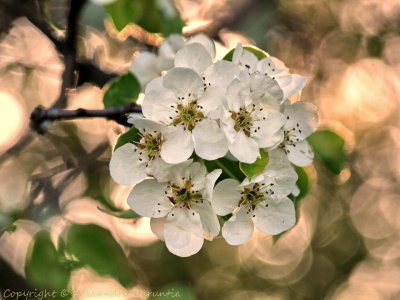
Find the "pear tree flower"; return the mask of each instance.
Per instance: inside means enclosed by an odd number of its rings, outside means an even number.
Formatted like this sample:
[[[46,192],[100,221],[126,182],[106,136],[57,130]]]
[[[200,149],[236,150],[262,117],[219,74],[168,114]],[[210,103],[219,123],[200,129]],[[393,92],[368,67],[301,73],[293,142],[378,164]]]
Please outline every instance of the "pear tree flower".
[[[227,90],[225,106],[221,115],[221,127],[224,131],[229,142],[228,147],[230,153],[240,161],[247,163],[253,163],[260,156],[259,151],[260,148],[272,147],[282,140],[282,133],[281,129],[284,123],[284,115],[274,108],[280,104],[282,93],[276,82],[265,76],[242,74],[246,75],[245,81],[235,79],[229,86]],[[252,80],[246,77],[254,77]]]
[[[128,143],[116,149],[111,158],[110,163],[110,172],[113,179],[118,183],[124,185],[133,185],[142,181],[148,176],[153,175],[157,175],[160,181],[163,177],[163,173],[170,165],[163,160],[164,153],[169,150],[163,146],[163,135],[167,129],[164,125],[144,118],[130,117],[128,121],[133,124],[138,130],[141,137],[139,142],[135,143]]]
[[[151,80],[160,76],[166,71],[174,67],[174,60],[177,52],[186,45],[193,43],[199,43],[204,47],[211,57],[215,57],[215,46],[212,40],[207,37],[203,34],[199,34],[186,41],[184,39],[182,35],[177,34],[173,34],[164,40],[158,49],[158,53],[157,54],[147,51],[143,51],[133,62],[131,66],[132,71],[138,79],[144,89]]]
[[[168,150],[163,157],[168,163],[176,163],[189,158],[194,150],[199,157],[209,160],[213,160],[224,156],[228,152],[228,147],[226,138],[216,119],[219,116],[215,112],[219,110],[224,98],[224,94],[218,89],[210,89],[205,91],[203,87],[203,82],[199,75],[191,69],[187,68],[173,68],[163,77],[157,78],[150,82],[146,89],[142,109],[143,115],[148,119],[165,124],[168,128],[164,136],[164,145]]]
[[[175,67],[183,67],[192,69],[198,73],[203,80],[203,85],[205,90],[209,88],[217,86],[217,87],[225,89],[239,74],[240,70],[237,65],[229,61],[221,60],[213,63],[213,58],[208,50],[201,44],[196,42],[187,45],[178,51],[175,58]]]
[[[259,61],[255,55],[249,51],[243,48],[242,44],[238,44],[233,54],[232,62],[238,65],[241,69],[249,72],[250,74],[255,73],[262,74],[276,80],[283,92],[283,98],[286,99],[299,92],[305,85],[307,80],[305,77],[295,74],[291,74],[283,62],[276,58],[271,56],[269,56]]]
[[[298,193],[296,186],[297,175],[287,160],[283,157],[281,152],[277,149],[270,152],[270,160],[264,173],[250,180],[246,179],[241,183],[234,179],[226,179],[218,183],[214,190],[212,204],[215,211],[218,215],[226,215],[232,212],[232,217],[223,224],[222,231],[222,235],[229,244],[234,245],[238,245],[247,241],[252,236],[254,229],[254,225],[258,230],[271,235],[275,235],[287,230],[294,226],[296,220],[295,215],[295,208],[293,202],[286,196],[292,193]]]
[[[147,179],[135,186],[128,197],[128,203],[132,210],[142,216],[151,218],[151,227],[156,236],[165,241],[168,250],[178,256],[186,257],[197,253],[201,248],[205,238],[211,240],[218,235],[220,229],[220,225],[217,217],[211,205],[212,196],[212,192],[215,182],[222,172],[219,169],[207,174],[206,168],[199,163],[190,160],[170,167],[167,171],[167,182],[159,182],[157,177],[154,179]]]
[[[314,156],[314,154],[309,144],[306,139],[309,136],[315,131],[318,125],[318,118],[316,105],[306,102],[299,102],[292,104],[285,104],[283,108],[283,113],[285,117],[285,123],[283,127],[283,140],[278,146],[286,153],[289,160],[294,164],[301,167],[305,167],[312,163]]]

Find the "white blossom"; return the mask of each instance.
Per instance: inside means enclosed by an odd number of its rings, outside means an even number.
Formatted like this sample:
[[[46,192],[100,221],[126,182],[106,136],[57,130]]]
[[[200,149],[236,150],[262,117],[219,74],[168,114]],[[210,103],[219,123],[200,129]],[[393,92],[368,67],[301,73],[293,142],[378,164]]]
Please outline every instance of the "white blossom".
[[[226,100],[221,117],[221,126],[228,139],[228,148],[231,154],[241,162],[252,163],[260,156],[259,151],[260,148],[272,147],[282,140],[282,133],[281,129],[284,123],[284,115],[278,111],[282,97],[282,92],[276,82],[268,77],[262,76],[255,74],[249,75],[248,73],[239,75],[241,80],[236,79],[227,87]]]
[[[163,174],[169,166],[162,158],[164,155],[165,150],[163,145],[164,135],[167,128],[162,124],[147,119],[132,117],[128,119],[138,130],[141,137],[138,142],[128,143],[116,149],[111,158],[110,163],[110,172],[113,179],[118,183],[124,185],[133,185],[143,181],[148,175],[157,175],[160,181],[163,177]]]
[[[306,102],[299,102],[292,104],[285,104],[283,108],[283,113],[285,116],[285,123],[283,127],[283,140],[278,146],[287,154],[289,161],[298,166],[303,167],[312,163],[314,156],[314,154],[309,144],[306,139],[309,136],[315,131],[318,125],[318,118],[316,105]]]
[[[232,60],[237,65],[243,70],[247,70],[250,74],[255,73],[261,74],[269,77],[277,81],[283,92],[283,98],[286,99],[299,92],[305,85],[307,80],[305,77],[295,74],[289,73],[289,69],[284,65],[284,63],[277,58],[269,56],[259,61],[255,55],[249,51],[243,48],[242,44],[238,44],[234,52]]]
[[[221,89],[211,87],[205,91],[203,87],[203,82],[199,75],[191,69],[187,68],[173,68],[163,77],[157,78],[150,82],[146,88],[142,109],[144,116],[149,119],[169,126],[164,136],[164,143],[163,145],[165,150],[163,158],[169,163],[174,163],[179,162],[190,157],[194,149],[198,156],[204,159],[213,160],[224,156],[228,150],[227,141],[225,136],[216,119],[219,115],[214,112],[218,111],[223,102],[224,96]]]
[[[193,69],[203,80],[204,90],[212,86],[217,86],[224,89],[239,75],[240,70],[237,65],[229,61],[221,60],[213,63],[213,58],[208,50],[201,44],[197,42],[192,42],[178,51],[175,58],[175,67],[181,67]]]
[[[218,183],[214,190],[212,204],[215,211],[218,215],[226,215],[232,212],[232,217],[222,226],[222,235],[229,244],[234,245],[242,244],[250,238],[254,230],[254,226],[259,230],[267,234],[276,235],[291,228],[295,223],[295,210],[293,202],[286,196],[292,193],[298,193],[295,183],[297,179],[296,173],[279,150],[275,150],[270,152],[270,160],[264,173],[251,180],[246,179],[241,183],[233,179],[226,179]]]
[[[166,71],[174,67],[174,60],[177,52],[186,45],[194,43],[202,44],[211,57],[215,57],[215,46],[211,39],[210,39],[203,34],[199,34],[186,41],[184,40],[183,36],[174,33],[164,40],[158,49],[158,53],[157,54],[147,51],[143,51],[133,62],[131,68],[132,71],[138,79],[144,89],[150,81],[162,75]]]
[[[135,186],[129,196],[128,201],[129,206],[137,213],[142,216],[151,218],[151,227],[155,235],[164,240],[169,251],[179,256],[185,257],[197,253],[201,248],[203,244],[204,238],[211,240],[219,234],[220,226],[217,217],[211,205],[212,193],[215,182],[221,173],[221,170],[215,170],[208,174],[204,166],[199,163],[190,160],[173,166],[167,170],[166,182],[160,182],[155,179],[147,179]]]

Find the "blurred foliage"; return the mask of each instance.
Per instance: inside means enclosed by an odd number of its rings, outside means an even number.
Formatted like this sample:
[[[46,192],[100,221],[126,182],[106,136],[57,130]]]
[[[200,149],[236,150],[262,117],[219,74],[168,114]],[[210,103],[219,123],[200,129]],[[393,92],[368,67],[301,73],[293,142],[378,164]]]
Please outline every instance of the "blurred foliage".
[[[38,287],[59,290],[67,288],[71,271],[65,263],[65,258],[58,253],[52,241],[48,232],[44,230],[41,230],[34,236],[32,249],[27,258],[26,266],[25,270],[28,280],[36,286]]]
[[[296,182],[297,187],[298,187],[300,192],[299,193],[296,197],[295,200],[295,202],[297,202],[306,196],[309,191],[310,186],[308,185],[310,184],[309,181],[308,176],[304,168],[298,167],[296,165],[295,170],[298,176],[298,178]]]
[[[108,230],[107,230],[95,225],[74,225],[69,229],[66,241],[66,250],[71,254],[84,266],[88,266],[97,272],[98,274],[111,276],[115,278],[125,287],[131,287],[135,281],[135,273],[130,269],[124,253],[119,245],[114,239]]]
[[[328,130],[318,130],[311,135],[308,140],[312,147],[318,159],[320,159],[327,169],[337,175],[341,172],[344,166],[346,159],[345,148],[345,143],[344,139],[337,134],[332,131]]]
[[[183,23],[178,12],[175,7],[173,1],[168,0],[164,1],[148,0],[117,0],[117,1],[106,6],[106,10],[112,19],[114,24],[119,31],[123,30],[125,26],[131,23],[134,23],[140,26],[147,31],[153,33],[161,33],[167,36],[168,35],[174,33],[181,33],[182,31]]]
[[[189,26],[186,30],[192,34],[202,31],[215,37],[230,49],[240,42],[245,45],[253,42],[284,61],[293,72],[306,76],[309,80],[300,98],[315,102],[320,109],[321,122],[326,129],[318,131],[308,139],[316,154],[315,165],[305,169],[297,168],[299,195],[294,199],[299,217],[296,227],[280,236],[272,238],[258,233],[247,243],[239,247],[230,247],[220,237],[211,242],[206,241],[202,250],[191,258],[179,258],[169,253],[164,244],[150,235],[142,219],[129,220],[132,216],[118,199],[125,201],[128,190],[115,185],[110,179],[108,165],[116,134],[126,131],[111,121],[95,120],[55,122],[45,136],[34,135],[33,142],[23,144],[18,151],[1,154],[1,165],[12,159],[18,160],[27,177],[26,205],[18,204],[17,214],[1,207],[0,270],[0,290],[24,286],[77,289],[98,289],[99,281],[106,287],[132,286],[147,291],[179,291],[182,299],[272,299],[276,300],[345,299],[371,299],[390,300],[399,298],[400,290],[398,200],[399,191],[398,102],[400,33],[398,19],[399,11],[397,1],[357,0],[333,1],[180,1],[175,1],[183,16],[165,25],[166,18],[153,1],[138,1],[119,1],[112,7],[104,7],[119,30],[134,22],[149,31],[161,33],[182,31],[182,18]],[[61,57],[32,24],[4,9],[0,0],[1,9],[0,74],[1,90],[14,95],[24,108],[19,124],[29,118],[28,113],[37,105],[48,107],[57,99],[64,66]],[[81,23],[78,49],[80,61],[92,61],[103,70],[126,74],[132,59],[153,37],[134,28],[124,33],[124,40],[118,39],[104,22],[104,10],[88,3]],[[66,26],[69,0],[39,1],[44,5],[43,16],[61,32]],[[96,97],[97,86],[87,85],[71,91],[66,108],[102,106],[102,97]],[[245,178],[237,163],[228,157],[207,163],[209,172],[220,167],[223,171],[219,180],[233,176],[240,181]],[[57,247],[53,243],[48,232],[41,230],[36,234],[35,228],[46,228],[54,217],[68,222],[67,237],[56,233]],[[23,190],[20,184],[3,193],[4,177],[0,177],[0,202],[16,202],[13,190]],[[134,128],[119,137],[116,148],[139,137]],[[101,274],[100,279],[92,275],[84,280],[75,273],[87,268]],[[101,223],[107,230],[94,225],[75,225],[84,221]],[[232,60],[232,50],[224,59]],[[56,232],[60,225],[50,225]],[[142,8],[132,11],[136,3]],[[260,58],[267,54],[257,50]],[[143,43],[138,45],[131,36]],[[14,178],[22,175],[5,174]],[[128,298],[141,298],[131,294]]]
[[[113,81],[108,89],[104,95],[103,101],[105,108],[126,105],[132,103],[137,99],[140,92],[140,84],[135,76],[131,72],[121,76]]]
[[[130,209],[122,211],[113,211],[98,207],[99,210],[104,213],[117,218],[126,219],[136,219],[140,218],[140,215],[139,215],[132,210]]]

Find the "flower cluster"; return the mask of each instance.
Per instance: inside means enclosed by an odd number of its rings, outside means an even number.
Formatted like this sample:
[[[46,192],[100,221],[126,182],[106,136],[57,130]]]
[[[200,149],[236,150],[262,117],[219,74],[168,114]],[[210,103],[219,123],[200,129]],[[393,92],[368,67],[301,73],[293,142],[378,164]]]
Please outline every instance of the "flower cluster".
[[[220,233],[220,224],[217,215],[231,217],[222,225],[222,235],[229,244],[238,245],[250,238],[255,227],[264,233],[275,235],[291,228],[295,223],[295,208],[293,202],[288,196],[298,194],[297,175],[292,165],[304,167],[313,161],[313,153],[306,139],[318,126],[316,108],[313,104],[304,102],[291,103],[289,97],[298,93],[307,82],[304,77],[290,73],[287,67],[277,58],[267,56],[260,60],[247,48],[239,44],[231,54],[231,59],[214,61],[215,51],[212,42],[202,35],[185,42],[180,36],[172,36],[161,45],[158,55],[146,53],[137,58],[133,65],[133,70],[143,85],[145,94],[142,107],[143,116],[130,116],[128,121],[137,128],[140,138],[116,149],[110,163],[111,175],[116,182],[125,185],[134,185],[127,202],[135,212],[144,217],[150,217],[152,230],[156,236],[165,241],[167,248],[173,253],[180,256],[189,256],[199,252],[205,239],[212,240]],[[237,163],[256,164],[261,152],[266,153],[268,161],[263,171],[241,182],[232,177],[217,181],[223,170],[206,168],[206,162],[225,158]]]

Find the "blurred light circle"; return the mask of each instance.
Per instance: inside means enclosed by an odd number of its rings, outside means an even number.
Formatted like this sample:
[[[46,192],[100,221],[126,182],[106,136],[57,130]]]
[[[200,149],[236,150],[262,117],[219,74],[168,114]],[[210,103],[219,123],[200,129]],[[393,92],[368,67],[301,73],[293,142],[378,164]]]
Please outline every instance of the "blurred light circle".
[[[23,132],[27,125],[26,115],[25,110],[21,103],[12,95],[6,92],[0,91],[0,151],[3,151],[9,148],[16,143]]]

